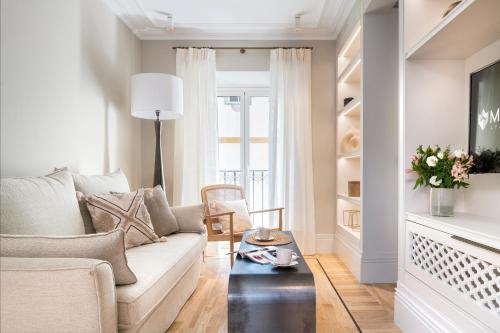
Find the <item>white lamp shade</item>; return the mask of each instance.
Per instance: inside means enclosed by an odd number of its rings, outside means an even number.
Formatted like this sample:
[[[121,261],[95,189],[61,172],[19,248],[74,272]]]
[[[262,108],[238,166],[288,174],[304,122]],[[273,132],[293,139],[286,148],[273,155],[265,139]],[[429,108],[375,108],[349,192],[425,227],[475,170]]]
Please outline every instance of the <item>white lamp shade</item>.
[[[131,113],[134,117],[146,119],[156,119],[156,111],[159,111],[159,120],[177,119],[183,115],[183,83],[181,78],[172,75],[156,73],[143,73],[134,75],[131,77]]]

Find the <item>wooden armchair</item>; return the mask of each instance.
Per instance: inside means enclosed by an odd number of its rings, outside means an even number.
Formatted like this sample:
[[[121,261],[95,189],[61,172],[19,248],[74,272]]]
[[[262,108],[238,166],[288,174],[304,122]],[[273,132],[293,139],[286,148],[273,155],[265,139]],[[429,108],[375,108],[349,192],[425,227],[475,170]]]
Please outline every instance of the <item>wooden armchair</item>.
[[[221,201],[246,200],[244,191],[242,187],[238,185],[225,184],[209,185],[201,189],[201,193],[202,201],[205,207],[205,217],[204,221],[207,227],[208,241],[229,241],[230,245],[230,257],[231,267],[233,266],[234,260],[234,243],[242,241],[243,232],[233,232],[233,222],[234,212],[227,212],[215,214],[210,208],[213,201]],[[255,211],[249,211],[249,215],[277,211],[278,213],[278,228],[274,228],[277,230],[282,230],[283,208],[274,208]],[[223,233],[219,230],[214,230],[213,224],[219,223],[218,218],[222,216],[229,216],[229,233]]]

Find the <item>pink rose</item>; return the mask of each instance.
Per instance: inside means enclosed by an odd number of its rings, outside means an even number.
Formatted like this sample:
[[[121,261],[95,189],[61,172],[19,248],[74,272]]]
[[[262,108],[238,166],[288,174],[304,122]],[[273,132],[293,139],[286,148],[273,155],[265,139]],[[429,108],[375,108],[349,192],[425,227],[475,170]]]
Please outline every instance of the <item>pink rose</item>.
[[[416,162],[418,159],[416,155],[412,155],[411,154],[410,159],[412,162]]]

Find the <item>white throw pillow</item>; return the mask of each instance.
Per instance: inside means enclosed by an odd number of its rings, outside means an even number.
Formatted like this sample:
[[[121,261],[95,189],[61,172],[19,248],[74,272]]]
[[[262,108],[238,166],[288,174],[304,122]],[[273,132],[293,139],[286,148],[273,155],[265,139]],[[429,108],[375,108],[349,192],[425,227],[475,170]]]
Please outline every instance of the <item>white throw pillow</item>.
[[[216,214],[221,213],[234,211],[235,213],[233,216],[233,229],[234,233],[240,233],[252,228],[251,220],[250,217],[245,200],[235,200],[233,201],[215,201],[213,202]],[[230,233],[230,220],[229,216],[223,216],[218,218],[221,224],[221,228],[223,233]]]
[[[75,193],[75,189],[71,175],[66,171],[59,171],[44,177],[8,178],[2,178],[0,186],[0,229],[3,234],[34,235],[80,235],[86,233]]]

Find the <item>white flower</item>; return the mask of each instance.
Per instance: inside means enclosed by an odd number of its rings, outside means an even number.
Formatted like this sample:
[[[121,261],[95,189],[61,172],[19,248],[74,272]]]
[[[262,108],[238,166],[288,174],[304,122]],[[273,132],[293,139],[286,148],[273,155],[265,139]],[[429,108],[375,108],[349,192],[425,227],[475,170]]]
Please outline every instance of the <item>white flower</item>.
[[[454,151],[454,156],[457,158],[461,158],[465,156],[465,152],[463,150],[459,149]]]
[[[426,159],[426,163],[431,167],[437,166],[436,165],[438,161],[437,157],[435,156],[431,156]]]
[[[437,180],[437,177],[436,176],[432,176],[429,181],[431,185],[435,186],[439,186],[442,182],[442,180]]]
[[[441,152],[440,151],[437,155],[437,156],[439,159],[443,159],[444,158],[444,154]]]

